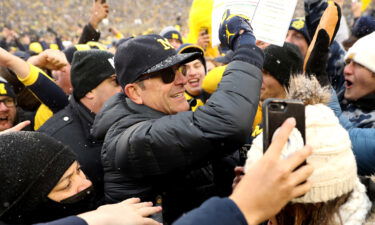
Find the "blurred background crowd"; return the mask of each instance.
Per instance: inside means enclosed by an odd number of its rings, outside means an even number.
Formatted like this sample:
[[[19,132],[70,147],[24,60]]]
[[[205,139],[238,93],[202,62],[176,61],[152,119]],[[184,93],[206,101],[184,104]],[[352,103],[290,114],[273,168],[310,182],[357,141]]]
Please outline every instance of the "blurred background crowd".
[[[88,21],[93,0],[66,0],[62,1],[46,0],[33,1],[21,0],[17,1],[7,0],[0,1],[0,28],[4,25],[10,25],[14,31],[21,34],[27,32],[40,35],[47,35],[50,27],[65,39],[71,40],[80,35],[79,31]],[[159,32],[165,25],[175,24],[186,25],[188,16],[189,8],[193,0],[139,0],[135,1],[131,0],[109,0],[106,2],[110,5],[110,10],[108,20],[101,24],[101,31],[104,37],[108,35],[108,29],[114,26],[126,36],[130,35],[141,34],[145,32],[151,32],[151,30]]]
[[[89,20],[91,8],[94,0],[66,0],[62,1],[46,0],[31,1],[21,0],[16,1],[8,0],[2,0],[0,3],[0,27],[6,26],[12,29],[13,35],[17,36],[22,42],[22,38],[26,36],[33,41],[41,37],[48,42],[53,42],[54,37],[57,35],[63,40],[68,40],[74,43],[78,40],[84,26]],[[178,25],[181,33],[185,38],[188,32],[188,23],[189,11],[193,1],[191,0],[139,0],[135,1],[129,0],[107,0],[106,2],[109,6],[109,10],[108,17],[101,23],[99,28],[101,32],[102,41],[106,40],[110,44],[113,36],[113,31],[119,30],[125,37],[135,35],[150,33],[159,33],[164,27],[172,25]],[[349,24],[353,19],[352,1],[343,1],[343,13]],[[298,0],[297,8],[294,17],[299,16],[304,16],[303,0]],[[366,0],[362,2],[370,2]]]

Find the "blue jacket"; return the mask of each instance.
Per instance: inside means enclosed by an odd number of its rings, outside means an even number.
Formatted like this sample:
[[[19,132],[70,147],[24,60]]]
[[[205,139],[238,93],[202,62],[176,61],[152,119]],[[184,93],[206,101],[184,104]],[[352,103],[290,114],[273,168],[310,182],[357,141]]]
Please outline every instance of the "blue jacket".
[[[71,216],[67,217],[60,219],[49,222],[43,223],[39,223],[35,225],[88,225],[86,221],[79,217],[75,216]]]
[[[247,223],[244,216],[240,210],[237,206],[231,199],[227,198],[223,198],[213,197],[205,202],[198,208],[191,211],[178,219],[173,225],[190,225],[188,224],[195,225],[197,224],[202,225],[222,225],[226,224],[237,225],[247,225]]]
[[[352,144],[352,148],[356,158],[358,170],[358,175],[371,175],[375,173],[375,128],[356,128],[353,123],[350,122],[347,117],[343,116],[338,100],[336,93],[333,90],[332,97],[329,106],[335,113],[339,119],[340,123],[349,133]]]

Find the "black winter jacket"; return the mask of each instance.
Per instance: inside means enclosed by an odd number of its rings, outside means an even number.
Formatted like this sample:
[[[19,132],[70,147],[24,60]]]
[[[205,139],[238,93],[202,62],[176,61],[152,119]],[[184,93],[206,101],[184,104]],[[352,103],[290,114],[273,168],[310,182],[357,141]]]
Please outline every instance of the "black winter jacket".
[[[101,194],[103,193],[103,167],[102,167],[100,154],[103,143],[94,139],[90,134],[90,130],[94,120],[95,114],[91,112],[84,106],[78,102],[71,96],[69,104],[62,110],[57,113],[46,122],[38,131],[43,132],[69,146],[76,154],[83,171],[93,183],[96,191]]]
[[[257,108],[261,83],[261,71],[251,64],[240,61],[234,61],[227,67],[219,88],[210,98],[204,106],[200,107],[194,112],[190,111],[178,113],[174,115],[165,115],[146,106],[136,104],[122,94],[116,95],[109,100],[96,118],[93,127],[93,135],[99,139],[105,137],[102,153],[102,161],[104,168],[105,198],[110,202],[117,202],[130,197],[140,197],[144,200],[152,200],[157,195],[161,194],[163,202],[163,211],[164,223],[170,223],[183,213],[196,207],[209,197],[215,194],[211,190],[212,170],[210,160],[229,154],[245,143],[246,139],[250,135],[251,127]]]

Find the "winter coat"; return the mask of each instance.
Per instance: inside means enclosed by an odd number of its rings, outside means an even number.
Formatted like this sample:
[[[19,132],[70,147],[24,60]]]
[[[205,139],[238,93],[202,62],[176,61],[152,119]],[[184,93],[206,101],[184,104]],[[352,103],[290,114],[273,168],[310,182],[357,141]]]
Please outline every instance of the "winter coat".
[[[374,166],[375,158],[375,128],[359,128],[354,125],[342,112],[335,92],[333,90],[332,98],[328,106],[334,111],[336,115],[339,119],[340,123],[349,133],[352,144],[352,148],[357,161],[358,173],[360,175],[371,175],[375,173],[375,164]]]
[[[343,114],[348,118],[350,122],[352,122],[355,127],[362,128],[375,128],[375,94],[370,94],[368,95],[363,97],[355,101],[350,101],[344,98],[341,102]]]
[[[100,32],[93,27],[90,23],[89,23],[84,26],[84,27],[78,43],[79,44],[85,44],[90,41],[94,41],[95,42],[99,41],[100,37]]]
[[[174,115],[165,115],[146,106],[136,104],[122,94],[116,95],[109,100],[104,108],[96,117],[93,128],[94,137],[103,138],[106,134],[102,152],[102,160],[104,169],[105,197],[111,202],[117,202],[127,198],[137,196],[147,200],[153,199],[155,195],[162,193],[164,223],[173,221],[184,212],[198,206],[214,193],[211,186],[213,177],[210,160],[229,154],[243,145],[250,134],[252,124],[258,105],[261,82],[261,71],[251,64],[240,61],[234,61],[228,66],[219,88],[209,99],[205,105],[200,107],[194,112],[190,111],[178,113]]]
[[[212,224],[219,225],[247,225],[247,222],[243,214],[238,207],[232,200],[228,198],[224,198],[220,199],[220,198],[215,197],[208,200],[198,208],[191,211],[177,220],[173,225],[197,225],[195,224],[204,225],[214,225]]]
[[[102,147],[102,142],[95,140],[90,134],[91,127],[94,120],[95,114],[91,112],[84,106],[71,97],[70,100],[69,105],[49,119],[38,131],[43,132],[69,146],[77,155],[78,162],[79,162],[83,171],[86,175],[93,183],[96,191],[99,193],[103,193],[103,170],[101,162],[100,152]]]

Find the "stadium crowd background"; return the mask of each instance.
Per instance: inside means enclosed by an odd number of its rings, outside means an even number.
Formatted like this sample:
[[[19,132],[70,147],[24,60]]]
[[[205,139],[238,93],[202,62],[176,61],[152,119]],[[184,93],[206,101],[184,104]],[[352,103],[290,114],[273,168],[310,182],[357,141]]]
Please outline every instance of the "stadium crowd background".
[[[2,0],[0,3],[0,27],[6,25],[10,25],[17,33],[21,34],[26,32],[32,34],[41,36],[46,35],[48,27],[52,29],[61,36],[63,40],[72,40],[80,35],[80,27],[83,27],[88,21],[93,0],[39,0],[35,1],[23,0]],[[142,33],[159,32],[164,26],[180,24],[183,35],[186,31],[189,12],[192,0],[106,0],[110,7],[110,12],[107,20],[99,26],[104,38],[110,34],[109,28],[113,27],[119,30],[126,36],[142,34]],[[303,0],[298,0],[297,9],[294,16],[304,16],[303,4]],[[350,15],[350,1],[344,4],[344,15]]]

